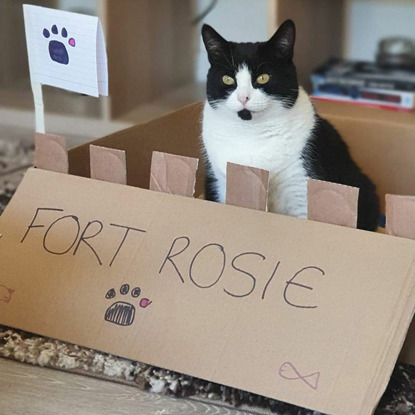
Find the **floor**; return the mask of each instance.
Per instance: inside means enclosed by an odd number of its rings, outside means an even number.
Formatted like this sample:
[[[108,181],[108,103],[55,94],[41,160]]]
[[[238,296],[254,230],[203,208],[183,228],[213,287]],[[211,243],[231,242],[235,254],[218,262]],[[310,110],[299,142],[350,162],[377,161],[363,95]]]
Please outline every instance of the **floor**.
[[[54,415],[58,414],[73,415],[186,415],[196,414],[240,415],[249,413],[186,399],[177,399],[141,391],[137,388],[50,369],[34,366],[0,358],[0,389],[1,393],[0,402],[0,414],[27,415]]]

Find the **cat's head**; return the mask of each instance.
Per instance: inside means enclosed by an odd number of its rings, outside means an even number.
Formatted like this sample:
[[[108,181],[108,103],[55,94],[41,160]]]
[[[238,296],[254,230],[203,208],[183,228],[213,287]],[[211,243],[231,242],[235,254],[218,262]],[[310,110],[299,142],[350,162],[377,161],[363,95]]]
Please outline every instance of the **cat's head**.
[[[292,108],[298,96],[298,84],[296,70],[292,60],[295,40],[295,25],[290,19],[282,24],[274,35],[267,42],[247,43],[228,42],[210,26],[204,25],[202,29],[202,35],[211,66],[207,78],[207,98],[211,106],[219,110],[224,110],[244,120],[250,120],[277,106],[284,108]]]

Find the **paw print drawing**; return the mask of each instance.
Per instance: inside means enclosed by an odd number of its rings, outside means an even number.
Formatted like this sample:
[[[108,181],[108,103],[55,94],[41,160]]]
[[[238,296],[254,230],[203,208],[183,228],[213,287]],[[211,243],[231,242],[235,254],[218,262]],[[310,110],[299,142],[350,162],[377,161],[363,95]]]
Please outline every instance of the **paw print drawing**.
[[[49,54],[52,60],[58,63],[66,65],[69,63],[69,56],[65,44],[58,40],[49,40]],[[61,31],[61,37],[65,39],[69,36],[67,30],[64,26]],[[43,31],[43,36],[48,39],[50,38],[51,34],[49,30],[45,28]],[[56,25],[51,26],[51,31],[53,35],[58,35],[58,29]],[[68,43],[71,47],[75,47],[75,38],[69,38]]]
[[[136,310],[134,305],[130,303],[122,301],[117,301],[107,308],[104,318],[107,321],[111,323],[123,326],[128,326],[132,324],[134,320]],[[129,284],[123,284],[120,288],[120,294],[124,296],[130,292],[130,288]],[[146,308],[153,302],[147,298],[141,298],[139,305],[142,308]],[[131,297],[135,298],[139,297],[141,293],[141,289],[138,287],[134,287],[131,292]],[[116,297],[116,291],[112,288],[106,293],[105,298],[108,299],[112,299]]]

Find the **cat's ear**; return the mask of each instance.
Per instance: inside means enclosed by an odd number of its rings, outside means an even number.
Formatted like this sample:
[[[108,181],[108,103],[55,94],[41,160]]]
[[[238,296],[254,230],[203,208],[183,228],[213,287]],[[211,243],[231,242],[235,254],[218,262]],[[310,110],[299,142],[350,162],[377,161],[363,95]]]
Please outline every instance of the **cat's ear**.
[[[296,32],[294,22],[291,20],[286,20],[278,29],[276,32],[268,42],[269,45],[279,57],[290,59],[293,57]]]
[[[210,26],[205,23],[202,28],[202,37],[208,54],[208,58],[211,63],[216,58],[221,57],[227,51],[228,47],[228,42],[217,32]]]

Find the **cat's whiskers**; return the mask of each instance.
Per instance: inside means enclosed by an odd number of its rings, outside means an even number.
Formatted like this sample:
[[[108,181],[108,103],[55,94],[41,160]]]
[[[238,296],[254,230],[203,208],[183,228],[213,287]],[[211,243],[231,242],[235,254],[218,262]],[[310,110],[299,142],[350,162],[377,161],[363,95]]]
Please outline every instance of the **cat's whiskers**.
[[[222,55],[225,59],[229,66],[228,69],[232,72],[234,70],[231,63],[230,63],[228,59],[224,53],[222,53]],[[223,66],[225,65],[220,65]]]
[[[222,67],[224,68],[231,73],[232,73],[233,69],[231,67],[224,65],[220,63],[217,63],[217,65]]]
[[[259,70],[259,68],[263,65],[267,64],[271,64],[271,62],[265,61],[266,62],[262,62],[257,66],[257,70]]]
[[[232,66],[234,69],[235,70],[236,70],[236,66],[235,64],[234,57],[232,49],[230,49],[232,62]]]

